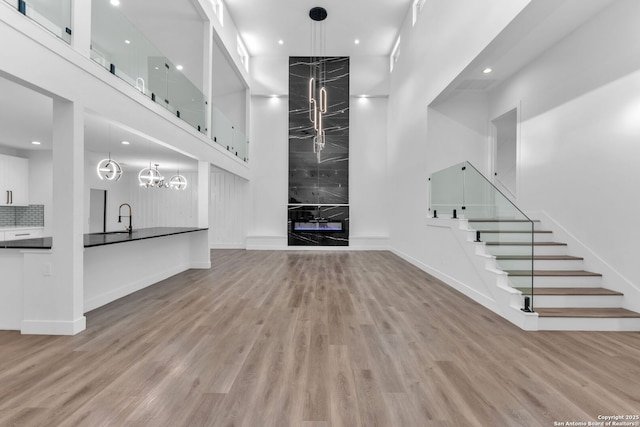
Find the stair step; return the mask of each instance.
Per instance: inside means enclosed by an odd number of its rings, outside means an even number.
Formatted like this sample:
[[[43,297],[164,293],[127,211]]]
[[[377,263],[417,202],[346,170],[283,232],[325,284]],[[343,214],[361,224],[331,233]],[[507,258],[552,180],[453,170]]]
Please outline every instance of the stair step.
[[[492,246],[531,246],[531,242],[505,242],[501,241],[499,242],[483,242],[487,245]],[[533,245],[536,246],[567,246],[567,243],[549,242],[535,242],[534,240]]]
[[[579,257],[564,255],[535,255],[533,258],[535,260],[559,260],[557,261],[564,260],[583,260],[583,258]],[[498,260],[529,260],[533,259],[530,255],[497,255],[496,258]]]
[[[563,309],[576,308],[587,308],[591,309],[600,308],[618,308],[622,306],[624,294],[600,287],[594,286],[589,288],[581,287],[558,287],[554,288],[544,287],[535,287],[533,290],[533,298],[535,310],[551,308]],[[520,288],[524,295],[531,295],[531,289],[526,287]]]
[[[616,296],[623,295],[622,293],[608,289],[602,288],[566,287],[568,288],[539,288],[535,287],[533,293],[534,296],[544,295],[547,296],[590,296],[594,295],[601,296]],[[516,288],[525,294],[530,294],[530,288]]]
[[[621,308],[535,308],[535,311],[538,313],[539,317],[543,317],[584,318],[640,318],[640,313]]]
[[[531,233],[531,231],[523,230],[498,230],[493,229],[489,230],[476,230],[474,231],[479,231],[482,233],[480,234],[489,233],[521,233],[519,234],[527,233]],[[551,235],[552,231],[544,230],[535,230],[532,232],[537,233],[547,233]]]
[[[602,274],[598,273],[581,270],[534,270],[533,274],[535,278],[536,277],[555,277],[553,276],[562,277],[578,277],[576,276],[585,277],[602,276]],[[531,276],[531,270],[507,270],[506,273],[510,276]]]
[[[474,222],[483,223],[490,222],[511,223],[526,223],[530,222],[539,223],[540,221],[541,220],[537,220],[515,219],[467,219],[469,223],[470,222]]]
[[[496,243],[492,244],[485,242],[485,250],[490,254],[496,256],[532,256],[532,247],[530,243],[524,244],[507,245],[503,243],[499,244]],[[533,250],[535,256],[562,256],[567,255],[568,245],[538,245],[534,245]]]

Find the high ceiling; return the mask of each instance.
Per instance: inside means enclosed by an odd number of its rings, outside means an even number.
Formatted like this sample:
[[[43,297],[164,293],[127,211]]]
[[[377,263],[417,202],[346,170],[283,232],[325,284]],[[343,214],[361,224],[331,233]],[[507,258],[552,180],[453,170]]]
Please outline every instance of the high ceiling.
[[[310,46],[311,21],[308,10],[316,6],[324,7],[329,15],[324,22],[326,34],[326,54],[344,56],[369,55],[389,55],[404,19],[411,8],[412,0],[292,0],[270,1],[242,0],[224,0],[227,8],[244,40],[251,56],[274,55],[297,56],[305,56],[310,54]],[[361,42],[356,45],[356,38]],[[279,40],[284,41],[281,46]]]

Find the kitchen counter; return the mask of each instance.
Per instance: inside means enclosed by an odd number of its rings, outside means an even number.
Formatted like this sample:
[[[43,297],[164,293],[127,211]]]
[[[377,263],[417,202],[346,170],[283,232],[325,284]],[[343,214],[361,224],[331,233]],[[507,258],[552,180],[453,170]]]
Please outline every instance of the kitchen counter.
[[[0,249],[52,249],[52,237],[44,237],[42,238],[36,238],[24,239],[5,241],[0,241]]]
[[[161,237],[187,233],[207,230],[207,228],[179,227],[153,227],[155,228],[134,229],[133,233],[121,232],[93,233],[84,235],[84,248],[123,243],[134,241]]]
[[[137,228],[133,233],[84,234],[84,249],[76,248],[73,255],[81,255],[80,259],[69,259],[68,254],[55,249],[63,249],[62,241],[52,249],[52,238],[35,238],[0,242],[0,255],[0,269],[2,276],[0,283],[0,329],[17,330],[27,334],[74,334],[86,327],[83,314],[189,269],[209,269],[211,265],[208,228],[192,227]],[[69,299],[74,299],[72,308]]]
[[[110,233],[92,233],[84,235],[84,247],[87,248],[115,244],[174,235],[207,230],[207,228],[183,227],[154,227],[134,230],[132,234],[124,232]],[[0,242],[0,249],[52,249],[52,237],[46,237],[44,238],[34,238]]]

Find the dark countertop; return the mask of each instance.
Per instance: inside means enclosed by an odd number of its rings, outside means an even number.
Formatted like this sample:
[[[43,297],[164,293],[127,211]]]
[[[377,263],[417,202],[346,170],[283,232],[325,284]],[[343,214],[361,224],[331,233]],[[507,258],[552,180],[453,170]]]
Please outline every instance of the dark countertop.
[[[52,245],[52,237],[44,237],[42,238],[37,238],[23,239],[8,241],[0,241],[0,249],[51,249]]]
[[[132,234],[125,233],[109,234],[93,233],[84,235],[84,248],[122,243],[139,240],[161,237],[200,231],[208,230],[208,228],[178,227],[153,227],[155,228],[134,229]]]
[[[84,246],[85,248],[115,244],[124,243],[132,241],[148,239],[200,231],[209,230],[207,228],[181,227],[154,227],[134,230],[132,234],[124,233],[98,233],[84,234]],[[46,237],[44,238],[34,238],[0,242],[0,249],[52,249],[52,237]]]

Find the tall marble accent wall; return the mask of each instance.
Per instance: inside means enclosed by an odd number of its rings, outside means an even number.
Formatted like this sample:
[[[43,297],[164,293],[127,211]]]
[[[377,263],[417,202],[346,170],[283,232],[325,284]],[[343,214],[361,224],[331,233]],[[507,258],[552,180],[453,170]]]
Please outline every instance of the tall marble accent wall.
[[[311,57],[290,57],[289,66],[289,193],[288,216],[288,246],[348,246],[349,242],[349,57],[321,57],[314,60],[324,62],[326,73],[326,83],[328,110],[324,117],[324,124],[326,135],[326,143],[319,160],[313,150],[314,127],[309,118],[308,85],[311,65]]]

